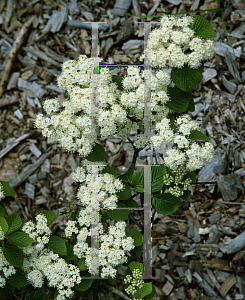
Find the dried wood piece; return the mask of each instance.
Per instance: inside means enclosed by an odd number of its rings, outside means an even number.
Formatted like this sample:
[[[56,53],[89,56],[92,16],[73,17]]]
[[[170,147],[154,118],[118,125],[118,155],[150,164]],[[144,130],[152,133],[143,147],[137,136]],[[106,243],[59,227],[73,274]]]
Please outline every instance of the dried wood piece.
[[[59,31],[65,21],[66,17],[66,10],[62,10],[60,11],[54,11],[51,17],[45,27],[44,27],[42,31],[45,32],[48,30],[50,23],[52,27],[50,31],[54,33]]]
[[[244,192],[244,188],[241,184],[240,176],[237,174],[233,173],[231,174],[225,175],[221,175],[217,176],[216,180],[217,180],[220,191],[225,201],[232,201],[236,200],[239,191],[240,191]]]
[[[221,294],[225,297],[234,284],[236,284],[237,280],[236,276],[233,274],[232,273],[222,285],[221,284],[220,290]]]
[[[206,280],[206,279],[201,277],[196,271],[195,273],[194,271],[193,276],[196,280],[199,287],[204,290],[206,294],[210,297],[218,297],[218,295],[212,288]],[[219,297],[218,299],[220,299]]]
[[[25,134],[16,139],[5,147],[5,148],[0,151],[0,160],[3,157],[11,150],[16,146],[23,140],[29,137],[32,133],[28,133],[26,134]]]
[[[50,72],[49,71],[44,69],[44,68],[37,65],[34,65],[32,69],[35,74],[44,80],[48,83],[52,80],[54,75]]]
[[[15,95],[9,96],[10,95],[6,95],[6,97],[1,99],[0,104],[0,108],[5,106],[14,104],[15,103],[19,102],[19,101]]]
[[[223,84],[231,94],[237,89],[237,85],[234,83],[226,79],[225,75],[222,75],[222,82]]]
[[[25,185],[25,190],[24,192],[27,196],[28,197],[33,200],[34,200],[35,192],[35,186],[34,186],[31,184],[26,182]]]
[[[132,37],[133,33],[134,30],[132,24],[132,20],[130,19],[126,19],[124,23],[119,32],[117,37],[115,45],[116,44],[117,44]]]
[[[67,23],[67,25],[73,27],[78,28],[82,28],[91,30],[91,24],[87,23],[82,22],[84,21],[76,20],[69,20]],[[107,30],[110,26],[109,24],[105,23],[99,23],[98,28],[98,29],[103,31]]]
[[[228,68],[230,72],[234,78],[236,83],[241,83],[242,81],[240,77],[240,75],[234,62],[234,60],[228,50],[226,50],[225,54],[225,58]]]
[[[28,30],[34,18],[34,16],[32,16],[23,26],[21,30],[18,35],[17,39],[16,39],[8,57],[8,60],[7,65],[2,78],[0,85],[0,98],[2,95],[4,90],[4,86],[6,82],[8,79],[12,66],[18,51],[19,50],[22,43],[23,43],[24,37]]]
[[[23,47],[23,49],[27,52],[29,52],[41,59],[46,61],[51,64],[55,65],[56,67],[60,68],[60,63],[56,62],[56,61],[49,57],[43,52],[39,50],[34,49],[31,45],[30,47]]]
[[[116,16],[124,16],[127,11],[129,8],[131,4],[131,0],[116,0],[116,2],[112,11],[112,14]]]
[[[21,173],[15,178],[9,182],[9,185],[14,189],[24,181],[45,161],[45,159],[48,157],[53,153],[52,149],[51,151],[47,153],[42,155],[36,162],[25,167]]]
[[[209,260],[204,259],[199,261],[202,265],[211,269],[216,269],[226,271],[233,271],[233,270],[230,266],[230,262],[226,260],[217,258],[211,258],[213,259]]]

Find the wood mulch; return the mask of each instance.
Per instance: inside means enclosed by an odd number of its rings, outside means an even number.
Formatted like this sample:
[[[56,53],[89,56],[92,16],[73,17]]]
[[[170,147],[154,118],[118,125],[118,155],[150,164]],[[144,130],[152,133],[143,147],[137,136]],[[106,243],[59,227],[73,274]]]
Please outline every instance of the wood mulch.
[[[59,216],[52,230],[58,235],[65,229],[66,209],[76,199],[75,194],[78,185],[72,183],[72,173],[81,163],[81,157],[63,151],[56,139],[43,137],[40,130],[35,129],[34,122],[38,113],[43,113],[42,105],[46,99],[58,98],[61,103],[67,99],[68,94],[56,86],[56,77],[61,73],[61,64],[67,60],[76,59],[82,54],[90,55],[91,47],[91,31],[88,22],[94,21],[107,22],[99,27],[100,56],[107,64],[129,65],[140,64],[139,58],[143,51],[144,31],[144,24],[139,22],[149,21],[152,19],[129,16],[124,13],[140,15],[158,15],[196,10],[217,9],[217,1],[207,0],[120,1],[84,0],[60,1],[41,0],[28,1],[0,0],[0,179],[8,182],[17,191],[17,196],[4,198],[3,202],[8,214],[19,212],[24,220],[28,220],[44,209],[52,210]],[[202,131],[210,137],[215,149],[214,159],[201,170],[195,172],[198,176],[198,182],[216,181],[218,184],[197,184],[192,186],[191,202],[184,203],[173,215],[165,216],[156,213],[153,220],[152,237],[153,242],[152,259],[153,276],[160,278],[153,281],[160,299],[207,299],[245,299],[245,272],[244,268],[245,226],[245,201],[244,197],[245,149],[244,137],[245,131],[245,5],[242,0],[222,1],[224,19],[234,51],[227,40],[220,13],[214,17],[212,24],[217,34],[214,59],[205,63],[203,82],[192,92],[196,106],[195,112],[189,114],[201,124]],[[117,166],[121,174],[126,172],[132,160],[133,148],[129,141],[116,136],[99,140],[107,152],[106,161],[109,165]],[[129,299],[124,290],[122,279],[126,266],[121,266],[118,270],[118,279],[109,281],[100,293],[101,300],[106,293],[109,299]],[[164,151],[164,144],[160,151],[151,152],[149,147],[140,152],[137,164],[162,162]],[[134,212],[134,218],[140,222],[140,212]],[[136,131],[131,131],[131,140],[136,139]],[[210,20],[213,14],[201,14]],[[130,228],[137,228],[131,221]]]

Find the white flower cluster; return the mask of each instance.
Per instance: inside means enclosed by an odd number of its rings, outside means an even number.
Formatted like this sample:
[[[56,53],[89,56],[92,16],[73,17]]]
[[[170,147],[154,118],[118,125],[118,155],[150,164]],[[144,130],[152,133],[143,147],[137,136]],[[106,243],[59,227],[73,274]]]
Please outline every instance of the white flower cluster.
[[[22,228],[22,230],[30,236],[30,238],[34,239],[36,242],[36,249],[41,250],[44,248],[45,244],[46,244],[49,242],[49,238],[51,234],[51,230],[50,229],[47,225],[47,219],[44,215],[40,214],[39,213],[36,217],[36,225],[31,221],[26,222]]]
[[[163,141],[165,141],[168,143],[174,142],[176,146],[167,150],[165,155],[164,160],[165,165],[171,169],[177,168],[187,162],[186,166],[189,171],[194,171],[194,170],[202,168],[204,163],[204,159],[211,161],[213,157],[213,152],[214,148],[211,143],[206,142],[204,147],[199,146],[196,142],[191,143],[189,136],[192,130],[196,130],[200,127],[198,123],[191,119],[189,115],[184,115],[176,119],[176,131],[175,136],[173,131],[170,127],[170,121],[168,118],[164,118],[160,123],[156,124],[156,128],[160,133],[150,138],[155,148],[158,149]]]
[[[206,60],[212,58],[214,54],[214,42],[210,40],[205,41],[200,38],[194,37],[194,30],[190,29],[189,26],[193,21],[193,17],[187,16],[180,18],[172,16],[163,16],[160,27],[151,31],[149,41],[152,42],[148,44],[146,52],[147,54],[151,49],[152,66],[162,68],[166,67],[177,68],[182,68],[186,63],[192,68],[198,68],[203,60]],[[143,61],[144,54],[139,58]]]
[[[5,278],[7,278],[13,274],[17,273],[16,272],[15,268],[12,266],[10,264],[6,259],[4,255],[1,246],[0,248],[0,270],[1,270],[3,274],[0,275],[0,288],[3,288],[5,286],[6,282]]]
[[[72,297],[73,293],[72,288],[75,284],[79,284],[81,281],[80,270],[76,266],[72,264],[68,264],[65,260],[59,257],[59,255],[48,249],[44,249],[40,250],[31,245],[22,249],[26,256],[24,260],[22,268],[24,272],[28,273],[27,278],[32,285],[37,288],[41,288],[43,284],[45,278],[47,278],[50,287],[54,287],[58,289],[58,294],[56,299],[60,300],[64,300],[68,297]]]
[[[106,173],[104,174],[98,174],[98,178],[95,179],[98,187],[98,192],[99,206],[105,208],[117,208],[116,202],[119,200],[115,194],[119,191],[123,189],[123,185],[121,180],[117,178],[116,180],[112,174]],[[90,165],[85,167],[78,167],[75,171],[73,175],[74,181],[85,182],[80,187],[77,194],[77,198],[82,202],[80,203],[86,206],[91,206],[92,195],[91,194],[91,182],[92,178],[91,169]]]
[[[5,198],[5,194],[4,193],[2,184],[0,182],[0,201]]]
[[[125,232],[126,223],[122,221],[118,222],[113,226],[109,226],[108,233],[104,233],[103,226],[99,221],[98,225],[100,246],[99,253],[92,252],[87,241],[87,237],[91,236],[92,232],[91,223],[91,214],[92,210],[91,181],[93,182],[93,177],[91,173],[91,166],[86,166],[82,167],[78,167],[73,174],[73,179],[78,182],[85,183],[79,187],[77,195],[78,198],[85,207],[86,208],[80,211],[77,222],[81,228],[77,236],[77,243],[75,244],[73,249],[74,253],[78,258],[85,257],[87,265],[91,274],[97,273],[90,261],[94,261],[99,255],[99,264],[102,268],[100,276],[105,278],[109,276],[114,279],[116,275],[116,270],[114,267],[127,261],[125,254],[125,251],[129,251],[134,248],[134,240],[130,237],[126,237]],[[121,180],[108,173],[103,174],[98,174],[97,182],[96,183],[98,187],[98,198],[99,206],[105,208],[116,208],[118,199],[115,194],[124,188]],[[77,233],[75,221],[69,221],[65,230],[65,233],[68,238],[71,237],[72,233]],[[100,215],[98,220],[101,221]]]
[[[143,275],[143,273],[138,269],[134,269],[132,272],[133,277],[129,275],[126,275],[126,278],[124,280],[125,284],[129,284],[129,287],[126,289],[125,290],[127,294],[132,295],[136,293],[138,288],[139,290],[142,286],[144,282],[142,279]],[[140,300],[142,299],[138,299],[134,298],[133,300]]]

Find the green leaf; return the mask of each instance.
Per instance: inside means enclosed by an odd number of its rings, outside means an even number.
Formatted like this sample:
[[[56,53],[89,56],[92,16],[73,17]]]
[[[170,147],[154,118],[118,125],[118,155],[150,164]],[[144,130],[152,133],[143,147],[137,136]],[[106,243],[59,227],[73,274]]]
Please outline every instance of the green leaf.
[[[198,140],[209,141],[210,139],[211,138],[207,136],[200,131],[198,130],[192,130],[189,136],[190,139],[193,140]]]
[[[168,95],[170,99],[169,101],[165,103],[165,106],[169,107],[169,108],[178,113],[183,113],[188,107],[191,100],[194,100],[192,99],[192,95],[190,92],[182,90],[180,87],[174,86],[176,87],[170,88],[168,88]],[[174,69],[173,67],[172,71],[173,73],[173,69]]]
[[[153,196],[152,202],[155,207],[156,211],[160,213],[160,214],[167,215],[173,214],[182,204],[180,198],[176,197],[173,195],[169,193],[161,193],[161,194]]]
[[[22,221],[20,217],[20,215],[18,212],[17,214],[13,214],[9,216],[8,215],[7,221],[9,228],[7,234],[9,234],[17,230],[21,227],[22,223]]]
[[[112,75],[112,82],[117,84],[118,88],[119,89],[123,89],[123,78],[119,77],[121,76],[116,75]]]
[[[182,200],[188,200],[189,196],[190,198],[191,191],[189,190],[184,190],[183,193],[184,191],[184,195],[180,196]]]
[[[22,267],[24,258],[24,255],[21,249],[20,250],[17,246],[10,244],[4,244],[2,248],[3,253],[7,261],[13,266],[18,267]]]
[[[211,24],[208,20],[203,17],[199,15],[194,15],[196,16],[193,16],[194,21],[190,26],[191,29],[195,31],[195,37],[204,38],[211,38],[216,37],[216,34]]]
[[[143,264],[138,262],[132,261],[129,265],[129,267],[132,273],[134,269],[139,269],[142,274],[143,274]]]
[[[52,235],[52,236],[49,237],[49,242],[47,243],[48,247],[56,253],[60,255],[67,255],[67,250],[66,245],[63,239],[57,236]]]
[[[138,203],[134,200],[132,199],[127,199],[129,200],[124,200],[123,202],[126,206],[127,207],[139,207]]]
[[[12,286],[7,282],[3,288],[0,288],[0,299],[3,300],[13,299],[12,297],[13,293],[14,295],[15,287]]]
[[[134,240],[134,244],[135,246],[139,246],[143,244],[143,240],[142,233],[141,234],[138,230],[134,229],[132,229],[126,232],[126,234],[127,237],[132,237]]]
[[[142,192],[140,193],[144,192],[144,170],[140,170],[142,171],[137,172],[133,178],[132,181],[132,185],[133,185],[136,192]]]
[[[125,280],[126,278],[126,276],[129,275],[132,277],[133,276],[132,272],[129,267],[125,270],[124,277]]]
[[[204,65],[202,64],[199,68],[195,69],[189,67],[188,64],[183,64],[185,65],[181,68],[172,68],[171,74],[171,78],[172,80],[179,89],[186,92],[190,92],[201,82],[203,77],[202,72],[203,74]],[[187,109],[189,102],[188,103],[185,109]],[[166,105],[169,103],[167,101]]]
[[[25,300],[46,300],[46,294],[44,289],[43,287],[39,289],[31,292],[32,293],[28,293],[25,298]]]
[[[134,166],[135,165],[131,164],[128,170],[125,174],[119,176],[118,178],[124,181],[125,182],[129,182],[127,183],[131,182],[134,171]]]
[[[8,278],[8,283],[9,283],[14,287],[22,287],[26,286],[30,284],[30,282],[28,282],[26,278],[24,273],[18,270],[16,270],[16,273],[12,275]]]
[[[24,232],[14,232],[8,236],[8,242],[11,244],[13,244],[19,247],[26,247],[30,245],[34,242],[36,241],[31,238],[30,238],[28,234]]]
[[[155,287],[156,286],[152,285],[152,292],[146,296],[145,295],[145,300],[149,300],[153,298],[156,293]]]
[[[103,174],[108,173],[113,175],[114,176],[118,175],[117,174],[117,168],[115,167],[106,166],[101,172],[101,174]]]
[[[95,143],[95,145],[93,147],[92,152],[85,157],[84,158],[91,162],[104,161],[105,157],[105,151],[104,147],[97,143]]]
[[[47,226],[48,226],[54,222],[56,221],[57,217],[55,213],[51,211],[47,210],[43,210],[38,214],[40,214],[44,215],[47,219]]]
[[[195,104],[193,99],[192,97],[187,108],[188,111],[193,112],[195,111]]]
[[[161,166],[152,166],[151,173],[151,180],[152,192],[156,192],[160,190],[163,186],[163,175],[165,175],[167,173],[166,168],[164,165],[159,165]]]
[[[0,181],[1,186],[2,185],[4,193],[4,196],[11,196],[16,195],[16,193],[13,189],[8,183],[4,181]]]
[[[65,243],[66,245],[67,250],[67,254],[68,255],[64,256],[61,257],[67,261],[74,260],[75,260],[79,258],[74,254],[73,249],[74,246],[73,245],[69,243]]]
[[[134,259],[139,259],[142,253],[142,250],[143,248],[141,244],[140,246],[138,246],[131,250],[130,253]]]
[[[85,277],[83,277],[80,283],[81,284],[76,284],[74,285],[74,289],[78,291],[84,291],[88,290],[91,286],[94,280],[95,279],[85,279]]]
[[[0,217],[3,217],[5,215],[6,211],[4,207],[0,205]]]
[[[137,298],[140,299],[152,293],[152,282],[148,282],[150,283],[143,283],[143,286],[137,290]]]
[[[126,200],[132,196],[130,187],[128,183],[124,182],[123,181],[124,189],[122,190],[117,192],[116,195],[117,196],[119,200]]]
[[[4,217],[0,217],[0,225],[5,235],[7,233],[9,226],[8,228],[8,224]]]
[[[182,182],[187,179],[190,178],[192,181],[192,183],[196,183],[196,174],[193,172],[189,172],[185,174],[181,180]]]
[[[76,221],[79,217],[79,212],[77,211],[73,212],[72,213],[72,217],[73,221]]]
[[[109,215],[108,217],[107,213],[102,213],[102,211],[100,211],[101,219],[101,223],[103,223],[107,221],[108,220],[110,220]]]
[[[116,209],[110,210],[108,208],[107,213],[110,218],[111,219],[117,221],[127,220],[128,218],[129,212],[130,214],[130,210],[118,210]],[[118,207],[125,207],[127,206],[121,203],[118,203]]]
[[[79,270],[82,271],[89,269],[88,268],[88,266],[86,264],[86,259],[85,258],[81,258],[79,261],[78,266]]]

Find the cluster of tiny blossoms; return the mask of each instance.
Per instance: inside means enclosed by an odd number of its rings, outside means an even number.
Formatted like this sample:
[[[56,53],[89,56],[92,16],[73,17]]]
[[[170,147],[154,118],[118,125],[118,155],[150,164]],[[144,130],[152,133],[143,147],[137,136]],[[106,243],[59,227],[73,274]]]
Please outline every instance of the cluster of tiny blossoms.
[[[204,160],[211,161],[213,157],[213,152],[214,148],[212,144],[207,142],[206,141],[205,146],[201,147],[195,142],[191,142],[189,136],[192,130],[196,130],[199,129],[199,125],[196,121],[192,120],[189,115],[184,115],[176,119],[176,134],[170,127],[170,121],[168,118],[164,118],[161,122],[156,124],[156,128],[160,133],[150,138],[155,148],[158,149],[163,141],[169,143],[173,142],[175,146],[167,150],[165,155],[164,160],[165,165],[171,169],[177,168],[185,163],[187,170],[192,171],[202,168],[204,164]]]
[[[133,277],[129,275],[126,275],[126,279],[125,277],[124,282],[125,284],[129,284],[129,287],[126,289],[124,290],[128,293],[126,294],[133,295],[137,292],[137,289],[141,288],[144,282],[141,278],[143,277],[143,273],[138,269],[134,269],[132,272]],[[139,299],[133,298],[133,300],[141,300],[142,298]]]
[[[134,247],[134,240],[130,237],[126,237],[125,232],[126,223],[122,221],[116,222],[114,226],[110,225],[106,234],[100,221],[98,224],[98,229],[100,245],[99,253],[92,252],[86,239],[92,234],[91,221],[92,220],[91,215],[92,209],[91,182],[93,182],[93,176],[91,173],[91,166],[87,166],[85,167],[78,167],[73,175],[73,179],[78,182],[85,183],[81,185],[77,194],[78,198],[85,207],[86,208],[81,210],[77,221],[68,221],[67,226],[65,230],[65,234],[67,238],[71,237],[73,233],[77,234],[76,238],[77,242],[74,246],[73,250],[75,255],[79,258],[85,257],[90,274],[96,274],[94,267],[91,262],[97,258],[91,256],[94,255],[99,256],[99,265],[102,267],[100,276],[104,278],[110,277],[115,278],[116,274],[116,270],[114,267],[127,261],[127,257],[125,255],[125,251],[131,251]],[[115,195],[116,192],[123,189],[123,185],[121,179],[115,179],[114,176],[108,173],[98,174],[96,184],[98,187],[98,206],[105,208],[116,208],[118,199]],[[78,223],[81,228],[79,231],[76,226]]]
[[[194,36],[195,32],[189,27],[193,21],[192,16],[186,16],[181,18],[177,18],[173,16],[162,16],[160,27],[151,31],[149,42],[146,52],[147,54],[151,49],[152,66],[160,68],[168,67],[173,68],[182,68],[186,63],[192,68],[198,68],[203,60],[206,60],[212,58],[214,51],[214,43],[210,40],[205,41],[202,39]],[[139,58],[143,61],[144,54]]]
[[[22,249],[26,256],[23,263],[22,269],[28,274],[27,278],[32,285],[36,288],[41,288],[43,284],[45,278],[47,278],[49,287],[57,288],[58,291],[57,300],[64,300],[68,297],[72,297],[73,293],[74,293],[71,288],[76,284],[79,284],[81,281],[80,270],[76,266],[72,264],[68,264],[64,259],[60,258],[58,254],[55,253],[49,249],[45,248],[41,250],[36,248],[36,247],[31,245]]]
[[[6,259],[3,253],[2,248],[1,246],[0,248],[0,271],[2,271],[0,277],[0,288],[3,288],[5,286],[6,282],[5,278],[7,278],[13,274],[17,273],[16,272],[15,268],[12,266],[10,264]]]
[[[42,214],[38,214],[36,217],[36,225],[31,221],[26,222],[22,228],[22,232],[23,231],[29,235],[30,237],[36,241],[36,246],[35,244],[36,249],[41,250],[42,250],[49,241],[49,238],[51,234],[51,230],[50,229],[47,225],[47,218],[43,215]]]

